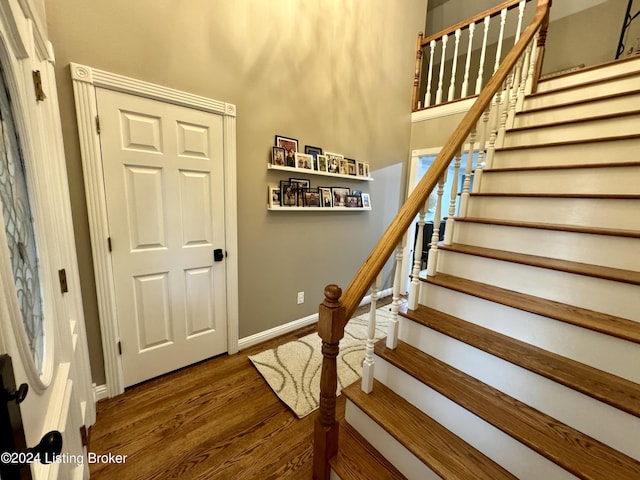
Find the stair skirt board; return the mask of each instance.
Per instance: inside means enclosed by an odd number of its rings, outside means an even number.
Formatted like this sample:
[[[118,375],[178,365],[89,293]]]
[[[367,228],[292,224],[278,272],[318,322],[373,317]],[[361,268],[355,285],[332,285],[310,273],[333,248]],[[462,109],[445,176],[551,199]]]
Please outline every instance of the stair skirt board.
[[[621,339],[539,315],[431,284],[422,284],[419,303],[483,327],[525,342],[634,382],[640,383],[640,345]]]
[[[616,93],[636,90],[640,88],[640,75],[626,75],[610,81],[605,84],[597,83],[582,85],[575,88],[544,93],[539,93],[525,99],[524,106],[524,110],[533,109],[542,107],[581,101],[598,98],[604,98]]]
[[[638,309],[638,286],[624,283],[554,270],[442,250],[438,252],[438,271],[444,273],[507,289],[596,311],[635,321],[640,321],[640,309]]]
[[[589,119],[582,122],[561,124],[545,127],[510,130],[505,137],[502,147],[525,146],[552,143],[578,141],[599,138],[622,137],[637,134],[640,115],[637,111],[634,115],[628,114],[614,118],[610,117],[598,119]]]
[[[543,228],[532,228],[461,221],[456,221],[453,233],[453,242],[463,244],[565,260],[627,270],[640,271],[640,238],[636,238],[553,230],[547,230]]]
[[[508,435],[414,378],[381,358],[375,357],[375,377],[408,401],[485,455],[522,480],[564,480],[577,478],[554,463],[528,448]]]
[[[610,81],[612,77],[621,75],[625,76],[633,72],[640,72],[640,57],[630,57],[610,63],[586,68],[573,72],[544,80],[539,81],[537,92],[542,93],[554,90],[580,85],[591,82],[603,80]]]
[[[516,365],[407,319],[402,317],[400,327],[400,339],[459,370],[552,417],[600,441],[633,458],[640,459],[640,444],[637,440],[640,434],[640,418],[638,418]]]
[[[612,164],[636,159],[640,150],[640,135],[622,140],[606,140],[587,142],[579,144],[544,145],[533,148],[497,149],[494,156],[492,168],[521,167],[536,167],[562,165],[585,165],[605,162]],[[612,156],[611,152],[614,148],[616,153]]]
[[[388,460],[404,475],[409,479],[439,480],[440,477],[425,465],[412,453],[408,450],[383,428],[372,419],[351,401],[347,400],[346,404],[345,417],[348,423],[352,426],[362,435]]]
[[[467,210],[467,216],[493,219],[588,226],[598,225],[603,228],[640,230],[640,199],[590,198],[558,198],[518,196],[494,196],[472,195]]]
[[[564,194],[611,194],[620,194],[624,195],[637,194],[640,190],[638,183],[640,176],[640,164],[634,165],[603,167],[592,167],[564,169],[553,169],[513,171],[485,170],[482,175],[482,193],[516,193],[547,194],[551,193]],[[640,116],[638,120],[640,126]]]
[[[578,120],[598,115],[605,115],[631,112],[637,110],[640,103],[640,92],[627,92],[620,94],[614,98],[607,98],[573,104],[559,106],[555,108],[545,108],[536,110],[524,111],[516,115],[514,125],[515,128],[537,126],[554,123],[561,121],[571,121]]]

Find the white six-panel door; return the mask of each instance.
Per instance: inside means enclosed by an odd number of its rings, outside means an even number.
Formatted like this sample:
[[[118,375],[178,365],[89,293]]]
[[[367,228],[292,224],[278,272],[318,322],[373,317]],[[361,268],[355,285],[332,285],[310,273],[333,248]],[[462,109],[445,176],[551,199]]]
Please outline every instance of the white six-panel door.
[[[225,251],[224,213],[223,116],[101,88],[97,88],[96,93],[101,132],[100,137],[112,258],[118,329],[121,343],[124,384],[128,386],[227,351],[226,276],[224,259],[214,262],[214,249]]]

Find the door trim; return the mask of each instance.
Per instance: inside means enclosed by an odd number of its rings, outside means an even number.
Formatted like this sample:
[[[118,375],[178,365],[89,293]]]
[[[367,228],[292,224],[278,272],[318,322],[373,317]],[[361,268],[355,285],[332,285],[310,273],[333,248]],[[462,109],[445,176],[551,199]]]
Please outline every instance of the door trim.
[[[225,237],[227,253],[226,264],[227,308],[227,337],[228,353],[232,354],[238,352],[238,270],[237,237],[236,126],[236,105],[219,101],[78,64],[70,63],[74,94],[89,224],[105,367],[105,374],[108,397],[124,393],[124,379],[121,358],[118,352],[119,337],[115,303],[114,279],[107,239],[109,235],[100,142],[96,124],[97,109],[96,88],[103,88],[212,113],[223,115],[224,143],[225,225]]]

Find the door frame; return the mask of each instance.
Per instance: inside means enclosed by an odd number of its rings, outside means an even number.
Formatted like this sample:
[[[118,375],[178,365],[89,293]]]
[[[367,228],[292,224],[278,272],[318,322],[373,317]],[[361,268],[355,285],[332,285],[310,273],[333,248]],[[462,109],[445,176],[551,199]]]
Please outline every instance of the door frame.
[[[225,238],[227,254],[226,263],[227,325],[227,353],[232,354],[238,352],[238,293],[236,139],[236,105],[219,101],[71,62],[70,67],[74,94],[88,214],[104,360],[107,396],[111,397],[124,393],[124,379],[121,357],[118,352],[119,335],[115,302],[114,280],[108,241],[109,234],[103,171],[102,166],[103,161],[97,123],[98,109],[95,88],[103,88],[189,108],[222,115],[223,119],[225,207]]]

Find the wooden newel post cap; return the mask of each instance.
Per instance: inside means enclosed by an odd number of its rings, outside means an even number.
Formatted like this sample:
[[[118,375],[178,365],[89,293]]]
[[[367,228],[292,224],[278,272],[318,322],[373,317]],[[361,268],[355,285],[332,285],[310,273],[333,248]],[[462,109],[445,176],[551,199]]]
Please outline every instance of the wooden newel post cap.
[[[339,286],[334,284],[330,284],[325,287],[324,291],[325,299],[323,303],[327,306],[334,307],[339,305],[339,300],[342,294],[342,290]]]

